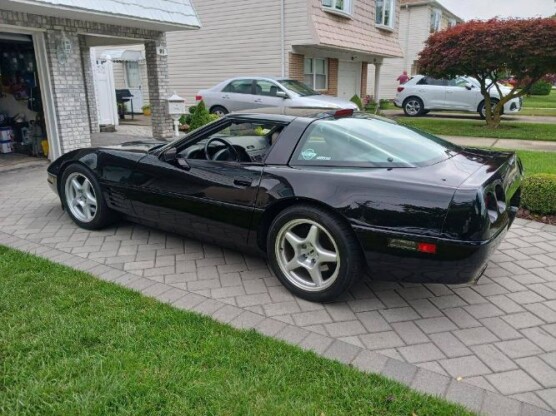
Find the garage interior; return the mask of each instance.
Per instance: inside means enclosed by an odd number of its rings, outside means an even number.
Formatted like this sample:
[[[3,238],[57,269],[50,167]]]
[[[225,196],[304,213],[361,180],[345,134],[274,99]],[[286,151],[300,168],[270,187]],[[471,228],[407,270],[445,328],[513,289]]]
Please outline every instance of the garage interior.
[[[23,166],[27,163],[39,160],[45,161],[48,154],[48,141],[46,135],[43,106],[41,98],[39,80],[33,41],[30,35],[0,32],[0,171],[13,165]]]

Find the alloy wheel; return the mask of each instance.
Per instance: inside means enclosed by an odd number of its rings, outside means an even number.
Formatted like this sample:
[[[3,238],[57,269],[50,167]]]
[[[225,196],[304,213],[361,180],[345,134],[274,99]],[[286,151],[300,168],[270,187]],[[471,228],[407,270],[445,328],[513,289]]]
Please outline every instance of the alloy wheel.
[[[76,219],[85,223],[91,222],[96,216],[98,204],[94,189],[91,183],[87,177],[80,173],[74,172],[68,176],[65,185],[65,193],[66,205]]]
[[[406,111],[409,115],[414,116],[419,114],[421,110],[421,105],[419,101],[413,99],[408,101],[405,105],[405,107]]]
[[[323,290],[331,286],[338,278],[340,267],[340,256],[337,244],[329,232],[321,225],[314,221],[307,219],[295,219],[285,224],[280,230],[275,241],[275,253],[278,265],[288,281],[302,290],[314,292]]]

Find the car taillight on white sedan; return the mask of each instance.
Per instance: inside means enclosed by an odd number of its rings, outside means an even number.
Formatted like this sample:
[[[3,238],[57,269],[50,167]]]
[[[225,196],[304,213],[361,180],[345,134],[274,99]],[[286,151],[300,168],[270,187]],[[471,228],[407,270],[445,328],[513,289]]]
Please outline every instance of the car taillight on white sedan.
[[[198,101],[202,101],[203,99],[204,98],[200,95],[196,95],[195,100]]]
[[[406,88],[404,87],[401,86],[397,87],[397,92],[400,93]]]

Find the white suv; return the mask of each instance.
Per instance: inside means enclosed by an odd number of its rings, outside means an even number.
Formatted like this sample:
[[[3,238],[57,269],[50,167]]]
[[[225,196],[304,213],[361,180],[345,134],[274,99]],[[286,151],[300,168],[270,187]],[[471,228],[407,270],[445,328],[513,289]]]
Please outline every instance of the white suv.
[[[432,110],[448,110],[478,112],[481,118],[485,118],[484,99],[480,91],[480,84],[475,78],[467,77],[459,77],[452,79],[436,79],[428,76],[416,75],[406,83],[398,87],[398,92],[394,101],[395,106],[402,108],[407,116],[413,117],[425,114]],[[504,105],[504,113],[515,113],[521,110],[522,102],[521,98],[514,98]],[[500,97],[496,88],[491,86],[490,93],[493,105],[497,103]],[[502,94],[508,93],[510,89],[500,85]]]

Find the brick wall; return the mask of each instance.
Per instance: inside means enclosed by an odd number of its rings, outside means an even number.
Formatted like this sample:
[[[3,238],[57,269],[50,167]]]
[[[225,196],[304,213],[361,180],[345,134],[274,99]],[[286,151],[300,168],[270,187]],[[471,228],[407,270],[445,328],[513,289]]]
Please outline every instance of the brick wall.
[[[366,62],[362,62],[361,75],[361,90],[360,88],[361,93],[360,96],[364,98],[367,94],[368,73],[368,63]]]
[[[289,78],[297,80],[303,82],[304,80],[304,55],[300,54],[293,53],[289,53]]]
[[[332,58],[328,58],[328,87],[327,94],[330,95],[337,96],[338,92],[338,67],[339,63],[338,59]]]

